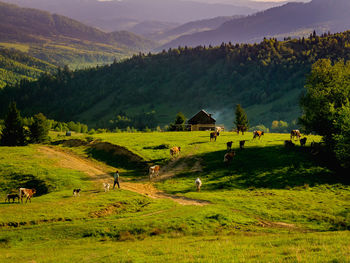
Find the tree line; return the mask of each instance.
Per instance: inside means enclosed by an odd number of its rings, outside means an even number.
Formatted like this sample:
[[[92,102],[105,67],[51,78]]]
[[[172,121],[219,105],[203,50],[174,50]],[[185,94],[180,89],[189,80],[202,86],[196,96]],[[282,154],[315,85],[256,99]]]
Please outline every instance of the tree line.
[[[311,71],[311,65],[320,59],[326,58],[336,62],[339,58],[350,59],[350,32],[335,34],[327,34],[320,36],[313,34],[309,37],[284,41],[269,38],[255,44],[236,44],[228,43],[217,46],[180,47],[155,54],[139,54],[121,62],[89,69],[72,71],[67,68],[62,68],[55,74],[44,74],[36,81],[23,81],[17,85],[4,88],[0,93],[0,117],[7,111],[3,102],[16,101],[26,116],[35,114],[38,110],[50,118],[61,121],[81,121],[93,126],[107,128],[111,120],[116,122],[119,112],[127,112],[123,117],[133,117],[138,114],[154,112],[152,119],[147,123],[142,123],[144,127],[153,128],[168,124],[179,110],[189,116],[203,107],[221,111],[222,107],[233,108],[239,103],[246,109],[258,105],[267,110],[250,117],[252,127],[259,124],[270,125],[273,120],[283,120],[290,123],[300,115],[298,97],[303,91],[305,76]],[[287,96],[290,92],[294,96]]]

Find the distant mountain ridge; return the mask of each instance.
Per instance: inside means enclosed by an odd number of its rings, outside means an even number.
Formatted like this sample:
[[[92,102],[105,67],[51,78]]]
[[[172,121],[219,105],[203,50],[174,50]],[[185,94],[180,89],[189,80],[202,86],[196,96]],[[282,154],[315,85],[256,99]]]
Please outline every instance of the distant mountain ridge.
[[[166,44],[161,48],[178,47],[176,46],[218,45],[224,42],[242,43],[245,42],[259,42],[265,37],[276,37],[297,36],[306,35],[315,30],[321,33],[329,31],[334,32],[340,32],[350,29],[350,18],[349,14],[350,6],[350,1],[346,0],[314,0],[308,3],[289,3],[279,7],[272,8],[244,18],[234,19],[223,24],[217,28],[218,29],[182,36]]]
[[[67,17],[55,14],[51,14],[45,11],[28,8],[22,8],[11,4],[0,2],[0,44],[5,43],[7,47],[11,47],[11,42],[14,46],[19,43],[25,44],[29,55],[56,65],[62,66],[66,64],[76,67],[80,67],[100,64],[111,63],[114,59],[118,60],[139,52],[146,52],[155,47],[155,43],[142,37],[129,32],[124,31],[107,33],[93,27],[88,26]]]

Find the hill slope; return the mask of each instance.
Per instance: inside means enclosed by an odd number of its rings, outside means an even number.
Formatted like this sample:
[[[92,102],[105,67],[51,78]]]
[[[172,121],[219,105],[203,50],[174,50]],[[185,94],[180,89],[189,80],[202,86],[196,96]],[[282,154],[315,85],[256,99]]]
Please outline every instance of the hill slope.
[[[20,8],[17,6],[0,2],[0,38],[2,43],[24,43],[28,45],[28,54],[58,65],[91,62],[111,62],[115,58],[120,58],[138,51],[146,51],[154,47],[154,43],[141,37],[128,32],[120,32],[106,33],[95,28],[83,24],[79,22],[66,17],[34,9]]]
[[[301,36],[308,34],[314,30],[321,33],[329,31],[334,32],[340,32],[350,29],[350,19],[347,12],[350,8],[350,1],[346,0],[314,0],[309,3],[289,3],[283,6],[274,8],[243,18],[231,20],[225,23],[217,29],[184,36],[174,40],[163,46],[163,48],[175,47],[187,45],[187,46],[208,45],[215,45],[230,41],[234,43],[251,42],[261,41],[263,37]]]
[[[0,89],[4,87],[7,84],[13,85],[17,83],[22,79],[33,80],[38,78],[43,72],[53,73],[56,71],[56,67],[53,65],[46,62],[29,56],[22,52],[14,50],[5,49],[0,47]]]
[[[310,72],[311,65],[320,58],[343,59],[350,60],[350,31],[345,33],[320,37],[315,35],[309,38],[282,42],[273,39],[252,45],[247,44],[239,45],[226,44],[215,48],[187,48],[175,49],[154,55],[139,55],[120,63],[115,63],[109,66],[73,72],[61,71],[54,77],[45,76],[35,83],[23,83],[19,88],[5,89],[0,94],[0,105],[6,105],[7,101],[16,100],[20,108],[26,114],[32,114],[36,112],[43,112],[51,118],[59,120],[77,120],[85,123],[114,128],[127,119],[120,119],[117,115],[138,116],[137,122],[129,125],[141,128],[167,124],[171,122],[178,111],[184,112],[186,116],[190,117],[203,107],[213,113],[218,122],[231,127],[234,117],[235,104],[240,103],[247,110],[251,125],[262,123],[269,126],[273,120],[283,120],[289,122],[299,117],[298,99],[303,89],[306,74]],[[2,106],[1,115],[6,110],[6,106]]]

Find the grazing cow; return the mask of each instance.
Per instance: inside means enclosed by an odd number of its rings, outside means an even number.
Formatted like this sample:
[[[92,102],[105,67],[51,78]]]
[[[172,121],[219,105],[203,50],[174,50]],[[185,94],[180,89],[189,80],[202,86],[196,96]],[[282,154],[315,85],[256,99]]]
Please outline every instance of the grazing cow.
[[[10,199],[14,200],[13,201],[12,203],[14,203],[16,198],[18,199],[18,204],[19,202],[19,200],[20,198],[18,194],[7,194],[5,201],[6,204],[7,199],[10,204]]]
[[[264,131],[254,131],[253,134],[253,139],[256,139],[254,138],[259,137],[259,139],[262,138],[260,137],[264,135]]]
[[[181,147],[175,147],[177,146],[173,147],[170,149],[170,155],[173,157],[179,155],[180,151],[181,151]]]
[[[236,131],[239,136],[239,132],[242,132],[242,135],[244,135],[244,132],[247,131],[247,127],[243,125],[237,125]]]
[[[210,135],[210,141],[215,140],[216,142],[217,136],[219,136],[219,132],[211,132]]]
[[[284,142],[284,146],[288,148],[291,148],[295,146],[295,144],[290,140],[285,140]]]
[[[195,181],[195,184],[198,192],[199,192],[201,187],[202,183],[200,179],[201,178],[197,178]]]
[[[235,155],[235,151],[233,150],[230,152],[225,154],[224,157],[224,163],[225,163],[229,164],[233,159]]]
[[[149,169],[149,180],[153,179],[151,178],[153,177],[157,177],[159,175],[160,167],[159,165],[153,165],[155,166],[151,166]]]
[[[300,141],[301,135],[301,134],[299,130],[292,130],[291,133],[290,138],[292,141],[294,137],[295,138],[298,140],[299,139]]]
[[[307,138],[305,137],[301,139],[300,140],[300,144],[301,146],[305,146],[306,144]]]
[[[78,189],[74,189],[73,191],[73,195],[74,197],[79,196],[80,196],[81,189],[80,188]]]
[[[33,189],[20,188],[19,191],[19,196],[21,200],[21,203],[23,203],[23,196],[26,196],[26,204],[28,200],[31,202],[31,199],[36,192],[36,191],[37,190]]]
[[[233,142],[234,141],[231,141],[226,143],[227,145],[227,151],[231,151],[232,146]]]
[[[105,192],[109,191],[110,187],[110,184],[108,183],[103,183],[104,190]]]
[[[240,149],[243,150],[244,149],[245,141],[246,140],[241,140],[239,143]]]

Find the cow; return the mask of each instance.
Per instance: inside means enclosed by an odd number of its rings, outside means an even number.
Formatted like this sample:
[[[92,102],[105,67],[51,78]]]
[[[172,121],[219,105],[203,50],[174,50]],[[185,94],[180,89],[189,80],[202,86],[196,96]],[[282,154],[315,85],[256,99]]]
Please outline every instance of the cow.
[[[301,139],[300,138],[300,142],[299,140],[301,146],[305,146],[306,144],[307,138],[305,137]]]
[[[36,192],[36,189],[30,189],[24,188],[20,188],[19,191],[19,196],[21,200],[21,203],[23,203],[23,196],[26,196],[26,204],[28,200],[31,202],[31,199]]]
[[[181,151],[181,147],[174,146],[176,147],[172,147],[170,150],[170,154],[172,158],[173,157],[179,155],[180,151]]]
[[[74,197],[79,196],[80,196],[81,189],[80,188],[78,189],[74,189],[73,191],[73,195]]]
[[[149,180],[153,179],[151,178],[155,176],[156,178],[159,175],[160,167],[159,165],[153,165],[155,166],[151,166],[149,169]]]
[[[231,151],[232,146],[233,142],[234,141],[231,141],[226,143],[227,147],[227,151]]]
[[[201,178],[197,178],[195,181],[195,184],[198,192],[199,192],[201,187],[202,183],[200,179]]]
[[[264,135],[264,131],[254,131],[253,134],[253,139],[256,139],[254,138],[259,137],[259,139],[262,138],[260,137]]]
[[[245,141],[246,140],[241,140],[239,143],[240,149],[243,150],[244,149]]]
[[[301,134],[299,130],[292,130],[290,136],[290,140],[293,140],[295,137],[298,141],[298,138],[300,141],[301,135]]]
[[[225,154],[224,157],[224,163],[225,163],[229,164],[233,159],[235,155],[235,151],[233,149],[232,151]]]
[[[284,142],[284,146],[288,148],[291,148],[295,146],[295,144],[290,140],[285,140]]]
[[[216,142],[217,136],[219,136],[219,132],[211,132],[210,135],[210,141],[215,140]]]
[[[244,135],[244,132],[247,131],[247,127],[244,125],[237,125],[236,130],[236,131],[239,136],[239,132],[242,132],[242,135]]]
[[[20,198],[18,194],[7,194],[5,201],[6,204],[7,199],[10,204],[10,199],[14,200],[13,201],[12,203],[14,203],[16,198],[18,199],[18,204],[19,202],[19,200]]]
[[[110,184],[108,183],[103,183],[104,190],[105,192],[109,191],[110,187]]]

